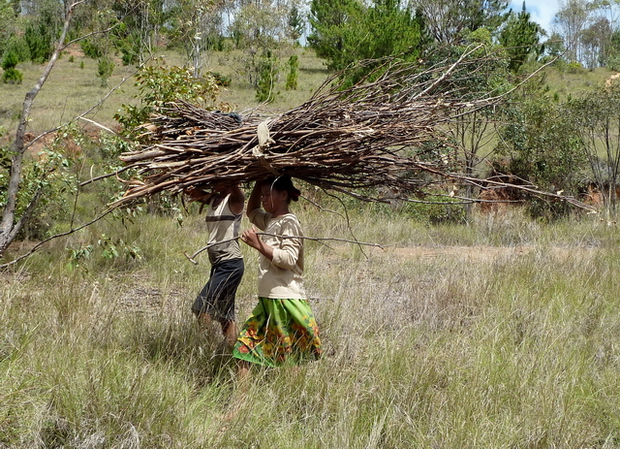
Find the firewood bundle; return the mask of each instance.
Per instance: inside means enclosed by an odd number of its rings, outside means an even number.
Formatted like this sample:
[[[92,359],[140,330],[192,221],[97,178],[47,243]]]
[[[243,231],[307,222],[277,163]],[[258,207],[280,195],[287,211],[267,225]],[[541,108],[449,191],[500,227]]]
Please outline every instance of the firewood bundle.
[[[475,61],[464,61],[423,70],[411,64],[388,61],[364,80],[345,89],[335,77],[329,80],[305,104],[271,119],[209,111],[184,102],[169,104],[144,125],[143,144],[138,150],[121,154],[121,158],[137,175],[127,181],[128,191],[114,205],[149,196],[163,191],[180,192],[190,187],[211,188],[219,184],[252,182],[273,175],[288,175],[320,187],[348,193],[376,186],[394,187],[403,192],[416,192],[424,182],[420,173],[440,173],[443,161],[419,156],[429,147],[444,144],[444,130],[454,111],[463,111],[464,100],[459,96],[460,85],[454,78],[471,76],[476,66]],[[489,99],[468,100],[468,107],[474,107]]]

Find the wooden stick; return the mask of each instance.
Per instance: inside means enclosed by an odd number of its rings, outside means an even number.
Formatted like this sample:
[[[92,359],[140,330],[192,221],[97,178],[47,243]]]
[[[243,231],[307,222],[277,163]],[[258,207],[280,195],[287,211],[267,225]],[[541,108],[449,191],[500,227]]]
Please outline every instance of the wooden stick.
[[[377,247],[384,250],[385,249],[382,245],[375,243],[370,243],[362,242],[340,238],[320,238],[301,236],[287,236],[260,232],[256,235],[263,236],[268,236],[286,239],[299,239],[320,242],[329,241],[333,241],[349,243],[366,246]],[[196,265],[198,265],[198,263],[195,259],[198,255],[211,247],[237,240],[241,237],[232,238],[209,244],[197,250],[190,257],[185,251],[184,253],[185,257],[191,262]]]

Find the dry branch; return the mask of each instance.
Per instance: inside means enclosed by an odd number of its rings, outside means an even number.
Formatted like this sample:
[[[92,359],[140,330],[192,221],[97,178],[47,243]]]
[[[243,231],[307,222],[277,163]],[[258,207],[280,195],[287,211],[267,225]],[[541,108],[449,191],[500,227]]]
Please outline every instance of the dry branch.
[[[120,158],[137,175],[126,181],[128,188],[123,197],[111,206],[153,195],[163,191],[180,192],[190,187],[211,188],[218,184],[251,182],[273,175],[289,175],[321,188],[341,192],[366,200],[379,200],[368,196],[364,189],[380,186],[395,188],[404,196],[415,194],[424,195],[429,183],[447,179],[473,183],[481,181],[455,174],[455,166],[448,167],[435,150],[448,144],[444,131],[454,115],[500,102],[503,97],[494,92],[474,94],[464,88],[471,77],[477,76],[487,60],[472,58],[473,49],[456,62],[448,62],[427,68],[393,59],[387,60],[364,80],[345,89],[338,76],[331,78],[304,104],[269,120],[204,110],[184,102],[170,103],[148,123],[143,125],[142,144],[136,151],[123,153]]]

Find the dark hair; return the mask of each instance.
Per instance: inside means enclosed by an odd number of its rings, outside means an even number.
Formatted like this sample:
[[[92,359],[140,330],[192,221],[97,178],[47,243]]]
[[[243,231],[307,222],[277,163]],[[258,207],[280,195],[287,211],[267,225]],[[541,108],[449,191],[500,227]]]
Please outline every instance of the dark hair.
[[[301,194],[300,190],[295,187],[292,182],[290,176],[280,176],[276,177],[271,177],[266,179],[262,181],[262,183],[270,186],[271,188],[281,192],[287,192],[288,196],[288,200],[298,201],[299,197]]]

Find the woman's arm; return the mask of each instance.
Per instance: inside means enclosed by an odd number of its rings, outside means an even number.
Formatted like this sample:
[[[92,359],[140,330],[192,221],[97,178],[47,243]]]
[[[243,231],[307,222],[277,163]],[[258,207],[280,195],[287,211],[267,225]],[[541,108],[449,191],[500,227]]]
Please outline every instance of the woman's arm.
[[[230,197],[228,201],[228,204],[231,211],[236,214],[239,214],[243,212],[243,210],[245,199],[245,194],[240,188],[238,184],[230,186]]]
[[[259,182],[256,182],[254,186],[247,204],[246,215],[249,217],[252,211],[260,208],[261,189]]]

